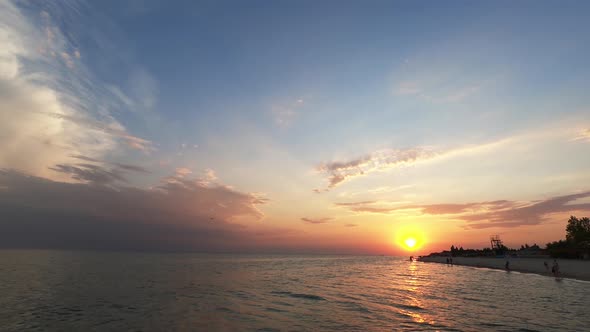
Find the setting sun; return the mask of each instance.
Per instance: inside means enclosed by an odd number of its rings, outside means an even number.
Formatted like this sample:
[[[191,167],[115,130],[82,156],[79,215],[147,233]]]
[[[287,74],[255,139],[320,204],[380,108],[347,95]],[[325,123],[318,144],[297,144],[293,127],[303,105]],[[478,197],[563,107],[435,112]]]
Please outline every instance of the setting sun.
[[[407,248],[411,248],[410,249],[415,247],[417,242],[416,239],[412,238],[407,238],[404,242]]]
[[[405,251],[415,251],[421,249],[425,243],[426,238],[424,233],[418,228],[414,225],[410,224],[406,224],[401,226],[395,230],[395,244]]]

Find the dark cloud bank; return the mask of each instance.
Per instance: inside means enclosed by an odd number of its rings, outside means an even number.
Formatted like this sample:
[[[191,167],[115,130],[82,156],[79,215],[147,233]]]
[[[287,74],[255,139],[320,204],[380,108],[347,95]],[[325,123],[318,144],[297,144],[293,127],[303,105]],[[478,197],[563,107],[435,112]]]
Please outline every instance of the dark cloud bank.
[[[64,165],[55,169],[60,172],[69,172],[76,178],[96,180],[89,183],[66,183],[56,182],[10,170],[0,169],[0,248],[40,248],[138,250],[205,251],[241,250],[254,247],[261,237],[269,238],[269,232],[254,231],[228,221],[238,217],[258,219],[263,215],[256,207],[267,200],[256,195],[236,191],[223,185],[211,184],[204,185],[197,180],[189,180],[171,177],[156,187],[148,189],[103,185],[112,182],[110,176],[101,172],[108,172],[93,166],[89,168]]]

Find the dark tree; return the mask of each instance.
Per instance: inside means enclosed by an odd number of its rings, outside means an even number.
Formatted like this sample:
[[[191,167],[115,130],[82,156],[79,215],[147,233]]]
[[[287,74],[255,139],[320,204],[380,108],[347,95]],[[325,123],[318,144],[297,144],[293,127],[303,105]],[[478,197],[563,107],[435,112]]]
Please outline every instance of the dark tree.
[[[578,218],[574,216],[571,216],[566,227],[566,239],[576,244],[581,244],[590,241],[590,220],[588,217]]]
[[[548,243],[547,244],[547,250],[551,257],[558,258],[577,258],[578,256],[577,249],[573,248],[571,242],[564,240],[560,240]]]

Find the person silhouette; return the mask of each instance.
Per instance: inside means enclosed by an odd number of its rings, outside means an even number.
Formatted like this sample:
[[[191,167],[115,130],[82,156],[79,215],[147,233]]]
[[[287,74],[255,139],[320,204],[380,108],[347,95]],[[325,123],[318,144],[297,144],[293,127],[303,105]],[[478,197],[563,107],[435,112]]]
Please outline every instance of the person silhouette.
[[[559,263],[558,265],[556,258],[553,263],[552,270],[552,272],[556,278],[557,277],[559,276]]]

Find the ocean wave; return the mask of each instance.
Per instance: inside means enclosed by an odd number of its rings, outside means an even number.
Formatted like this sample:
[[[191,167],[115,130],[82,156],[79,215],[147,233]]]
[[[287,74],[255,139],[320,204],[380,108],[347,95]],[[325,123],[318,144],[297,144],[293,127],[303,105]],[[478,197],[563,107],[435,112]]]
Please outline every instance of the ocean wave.
[[[312,300],[321,301],[325,301],[326,299],[320,296],[311,294],[299,293],[294,293],[286,291],[272,291],[271,293],[273,294],[287,296],[294,298],[300,298]]]
[[[394,307],[402,309],[411,310],[421,311],[426,310],[425,308],[415,305],[410,305],[398,303],[394,304],[391,305],[394,306]]]
[[[217,306],[216,311],[221,312],[232,313],[236,312],[235,311],[229,308],[225,307],[218,307]]]
[[[359,303],[347,301],[339,301],[336,303],[343,305],[347,310],[365,313],[371,313],[371,311],[367,308]]]

